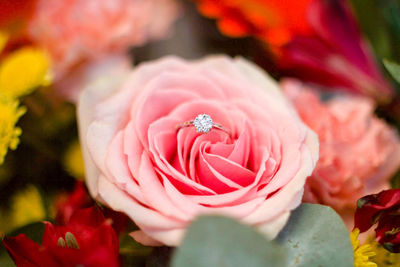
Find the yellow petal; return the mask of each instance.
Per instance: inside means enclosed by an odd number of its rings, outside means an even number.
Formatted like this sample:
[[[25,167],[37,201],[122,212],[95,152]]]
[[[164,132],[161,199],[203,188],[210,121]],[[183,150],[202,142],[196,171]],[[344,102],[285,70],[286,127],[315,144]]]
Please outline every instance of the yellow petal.
[[[355,228],[350,234],[350,239],[353,246],[354,260],[354,267],[377,267],[377,264],[371,260],[371,257],[375,256],[376,254],[372,249],[371,245],[367,243],[360,246],[360,242],[358,239],[359,232],[360,232],[358,228]]]
[[[11,98],[17,98],[21,96],[29,94],[39,86],[48,85],[51,81],[51,76],[49,70],[49,61],[47,55],[41,50],[36,48],[28,47],[17,50],[4,59],[0,66],[0,93]]]
[[[22,132],[20,128],[16,127],[16,124],[21,116],[25,113],[26,109],[19,106],[19,102],[16,100],[10,100],[0,95],[0,165],[4,162],[4,158],[7,153],[8,149],[16,150],[19,141],[19,137]]]
[[[43,220],[46,215],[45,210],[41,196],[37,188],[33,185],[29,185],[29,186],[19,192],[13,197],[12,208],[11,220],[13,224],[13,228],[17,228],[25,225],[31,223]]]
[[[70,145],[65,154],[63,164],[64,162],[64,168],[74,177],[78,179],[83,179],[85,175],[84,170],[84,166],[82,153],[80,145],[78,141],[75,141]]]

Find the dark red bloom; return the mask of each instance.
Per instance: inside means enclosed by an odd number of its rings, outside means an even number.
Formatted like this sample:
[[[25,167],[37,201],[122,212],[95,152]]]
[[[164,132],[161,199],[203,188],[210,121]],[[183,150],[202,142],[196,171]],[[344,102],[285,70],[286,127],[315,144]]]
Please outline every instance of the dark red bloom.
[[[392,252],[399,253],[400,251],[400,189],[391,189],[375,194],[366,196],[358,200],[357,205],[357,209],[355,215],[355,228],[359,228],[361,232],[365,232],[374,225],[377,224],[375,231],[377,240],[380,243],[387,249]]]
[[[115,232],[111,226],[109,221],[105,219],[100,210],[96,207],[92,207],[74,212],[68,224],[64,226],[55,226],[45,221],[45,231],[42,238],[42,246],[36,243],[23,234],[13,237],[8,237],[4,238],[3,243],[17,266],[29,267],[38,266],[61,266],[74,267],[80,265],[89,267],[93,266],[119,266],[118,255],[119,246],[117,237]]]

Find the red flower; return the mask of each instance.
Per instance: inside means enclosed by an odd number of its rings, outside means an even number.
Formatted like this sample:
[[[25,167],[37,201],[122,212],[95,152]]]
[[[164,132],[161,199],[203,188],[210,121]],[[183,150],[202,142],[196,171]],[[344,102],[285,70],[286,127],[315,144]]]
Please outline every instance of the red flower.
[[[65,224],[69,221],[71,216],[76,210],[89,207],[94,204],[93,200],[91,199],[83,182],[78,180],[75,185],[74,190],[69,194],[62,194],[57,197],[56,205],[57,213],[55,221],[59,224]]]
[[[384,79],[367,44],[362,38],[354,17],[350,10],[347,0],[250,0],[246,1],[232,0],[195,0],[200,11],[205,15],[217,19],[220,31],[233,37],[253,36],[267,43],[274,55],[277,67],[287,75],[295,76],[322,85],[366,95],[383,102],[388,100],[393,95],[393,90]]]
[[[22,266],[26,267],[35,266],[69,266],[74,267],[80,265],[89,267],[92,266],[119,266],[118,257],[118,251],[119,247],[117,237],[109,222],[104,217],[99,209],[95,207],[79,210],[74,213],[66,226],[55,226],[45,221],[45,231],[42,238],[42,246],[36,243],[23,234],[13,237],[7,237],[2,241],[17,266]]]
[[[95,204],[93,200],[89,195],[87,189],[82,181],[77,181],[75,185],[74,189],[69,195],[63,194],[59,195],[56,202],[56,206],[57,212],[55,222],[62,225],[67,224],[70,219],[71,215],[76,211],[80,209],[87,208]],[[125,231],[130,220],[125,214],[110,209],[104,206],[103,213],[106,219],[111,219],[112,225],[118,236],[121,232]]]
[[[378,224],[375,230],[376,233],[377,241],[383,245],[387,249],[392,252],[399,253],[400,251],[400,189],[392,189],[383,191],[377,194],[368,195],[358,200],[357,205],[357,210],[355,214],[355,228],[359,228],[361,232],[365,232],[376,223]]]
[[[346,0],[315,0],[310,5],[308,9],[308,22],[313,31],[312,36],[297,35],[293,40],[282,47],[277,48],[277,59],[278,67],[288,74],[296,76],[306,80],[327,86],[362,94],[383,102],[388,100],[394,92],[384,79],[374,59],[373,54],[366,43],[362,38],[356,22]]]

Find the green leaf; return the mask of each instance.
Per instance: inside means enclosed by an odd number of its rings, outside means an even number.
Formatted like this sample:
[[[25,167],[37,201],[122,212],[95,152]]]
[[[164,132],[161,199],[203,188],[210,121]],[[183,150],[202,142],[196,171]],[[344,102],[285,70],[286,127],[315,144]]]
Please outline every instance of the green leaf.
[[[315,266],[334,267],[340,266],[342,267],[353,266],[353,251],[348,231],[338,214],[329,207],[315,204],[303,204],[293,212],[287,224],[278,236],[276,240],[279,244],[283,246],[288,253],[288,266],[298,266],[311,267]]]
[[[391,187],[394,188],[400,188],[400,167],[396,172],[391,179],[390,184],[391,182]]]
[[[14,267],[15,265],[13,261],[9,255],[6,251],[6,250],[2,244],[0,247],[0,266],[5,267]]]
[[[267,240],[253,229],[228,218],[216,216],[204,216],[195,221],[189,228],[182,244],[175,252],[172,261],[172,267],[196,267],[213,266],[246,267],[258,267],[275,266],[280,267],[285,266],[286,251],[273,243]]]
[[[393,53],[391,45],[392,41],[390,33],[390,29],[386,23],[384,13],[383,15],[381,4],[380,5],[381,0],[351,0],[358,21],[363,33],[367,36],[373,48],[378,59],[388,57],[392,57]]]
[[[26,234],[26,236],[34,241],[39,244],[43,243],[42,242],[42,237],[44,232],[45,226],[42,222],[37,222],[35,223],[29,224],[15,230],[10,233],[7,234],[7,236],[12,236],[14,237],[20,234]]]
[[[14,267],[15,265],[12,259],[9,255],[5,247],[1,241],[0,244],[0,266],[5,267]],[[0,239],[3,239],[3,237],[0,237]]]
[[[123,266],[146,266],[146,260],[152,252],[152,247],[146,247],[142,245],[137,242],[128,234],[124,234],[120,236],[119,243],[119,253],[123,263]]]
[[[384,59],[383,61],[384,65],[389,72],[395,80],[399,83],[400,83],[400,65],[391,61],[387,59]]]

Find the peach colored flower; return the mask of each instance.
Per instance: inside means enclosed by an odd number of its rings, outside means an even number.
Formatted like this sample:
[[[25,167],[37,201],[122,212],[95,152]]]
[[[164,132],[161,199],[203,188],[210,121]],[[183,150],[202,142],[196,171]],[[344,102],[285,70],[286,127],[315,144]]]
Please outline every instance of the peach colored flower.
[[[400,166],[400,145],[399,138],[395,131],[383,121],[374,116],[374,102],[370,99],[348,95],[339,95],[322,102],[317,92],[312,90],[297,80],[286,80],[281,83],[286,94],[292,101],[297,109],[300,116],[306,124],[318,134],[320,145],[320,156],[316,167],[305,187],[304,200],[308,202],[319,203],[331,206],[343,215],[346,213],[355,211],[357,200],[362,196],[378,192],[384,189],[390,188],[389,183],[390,178]]]
[[[285,224],[292,210],[300,204],[306,179],[312,172],[318,157],[318,137],[302,123],[294,109],[281,92],[277,84],[253,64],[243,59],[233,59],[221,56],[216,56],[190,62],[175,58],[166,58],[140,65],[123,81],[111,77],[88,87],[82,93],[78,107],[78,116],[87,174],[86,180],[92,195],[115,210],[125,212],[141,229],[131,234],[139,242],[150,245],[161,244],[175,246],[179,244],[188,224],[201,214],[218,214],[230,216],[255,227],[269,238],[275,237]],[[229,129],[231,134],[214,129],[205,134],[197,133],[194,127],[176,128],[182,123],[204,113],[210,115],[214,121]]]
[[[69,70],[89,60],[97,59],[105,55],[124,52],[130,46],[141,45],[151,39],[155,39],[165,36],[171,23],[176,18],[178,11],[177,3],[173,0],[62,0],[39,0],[33,16],[28,25],[28,33],[33,40],[47,49],[53,60],[56,77],[61,77]]]

